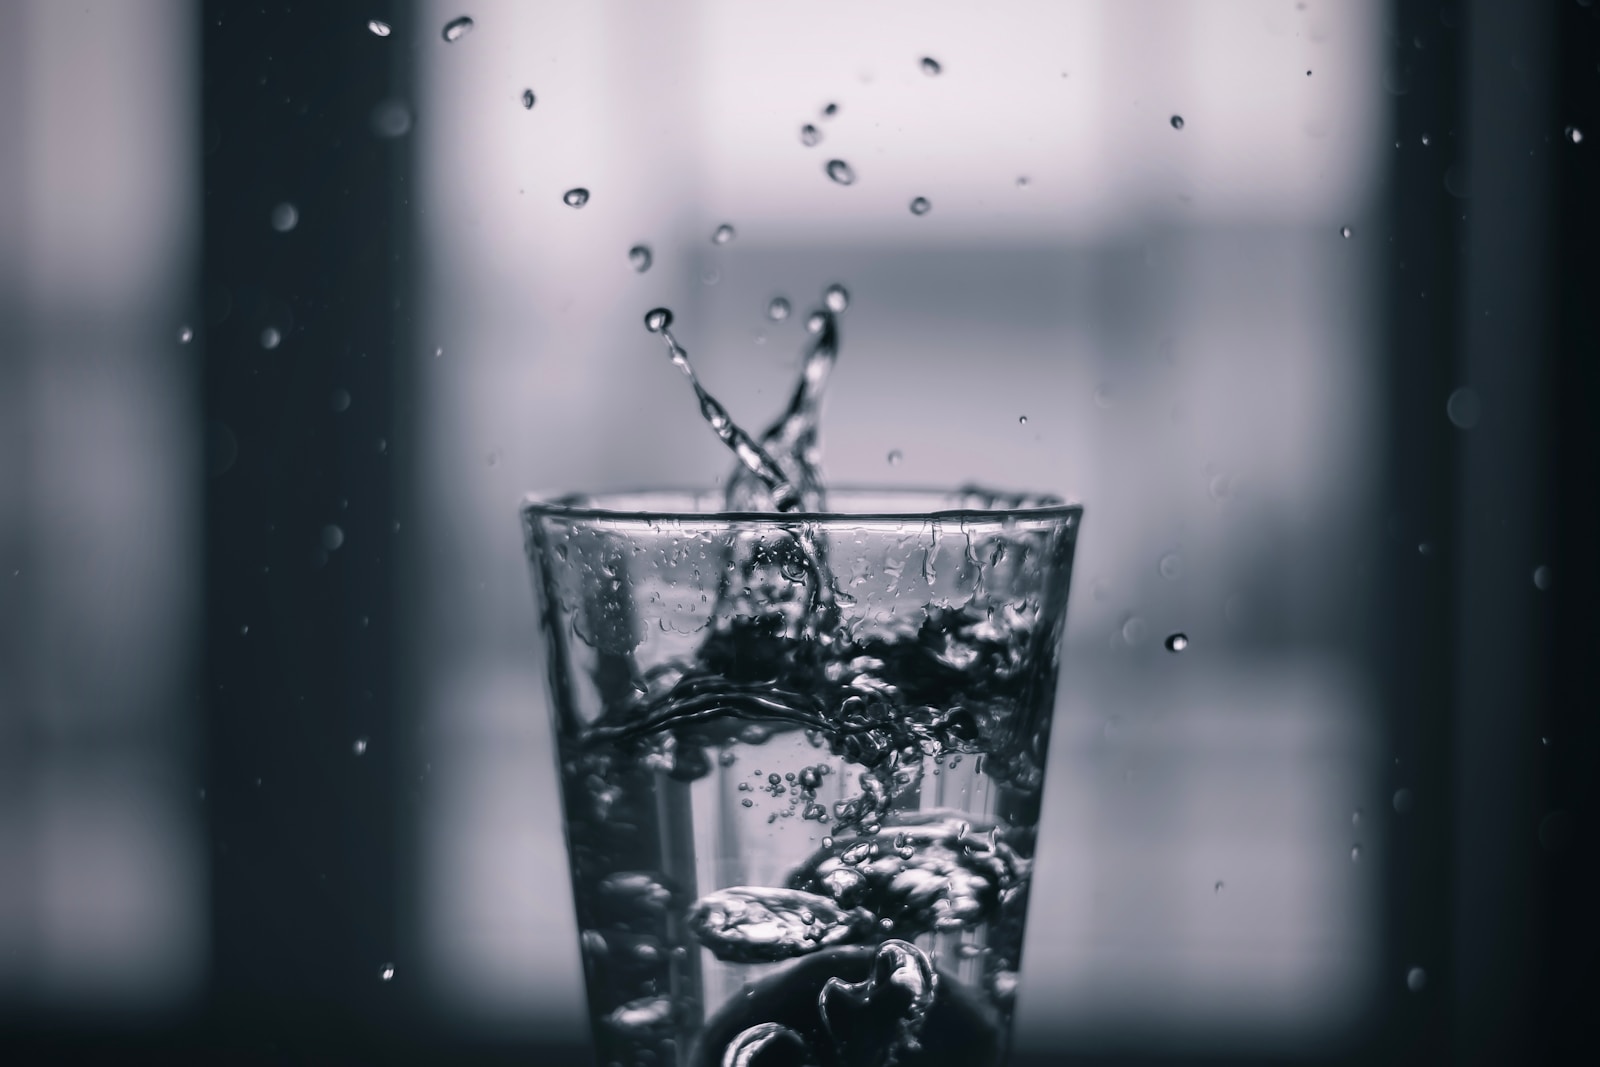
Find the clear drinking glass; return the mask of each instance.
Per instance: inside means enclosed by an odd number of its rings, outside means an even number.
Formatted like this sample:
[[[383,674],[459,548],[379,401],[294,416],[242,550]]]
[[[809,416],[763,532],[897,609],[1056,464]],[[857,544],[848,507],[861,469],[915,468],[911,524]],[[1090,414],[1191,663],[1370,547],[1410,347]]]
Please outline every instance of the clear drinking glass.
[[[592,1031],[601,1065],[852,1065],[1004,1062],[1014,1004],[1073,548],[1082,510],[1054,499],[957,492],[831,490],[826,514],[727,513],[720,493],[650,493],[527,501],[522,515],[544,636],[566,830]]]

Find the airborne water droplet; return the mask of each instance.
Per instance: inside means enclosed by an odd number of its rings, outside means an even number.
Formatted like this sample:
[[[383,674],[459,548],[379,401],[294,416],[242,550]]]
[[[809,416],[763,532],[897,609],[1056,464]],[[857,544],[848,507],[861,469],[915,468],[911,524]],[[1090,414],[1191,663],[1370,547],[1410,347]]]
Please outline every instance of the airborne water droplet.
[[[1447,417],[1459,429],[1471,429],[1477,425],[1481,414],[1481,402],[1475,391],[1468,387],[1462,387],[1453,391],[1447,399]]]
[[[354,755],[358,757],[364,755],[368,747],[368,739],[365,737],[359,737],[352,743],[352,751]]]
[[[1225,883],[1219,880],[1214,883],[1214,894],[1219,894],[1225,887]]]
[[[841,313],[847,309],[849,302],[849,293],[842,285],[834,284],[827,287],[824,293],[824,303],[829,310],[835,313]]]
[[[1357,844],[1352,846],[1350,853],[1350,858],[1353,863],[1359,863],[1362,855],[1362,850],[1361,845]]]
[[[910,210],[913,215],[921,216],[927,214],[931,207],[930,202],[925,198],[920,196],[913,199],[910,203]]]
[[[1184,651],[1188,646],[1189,640],[1185,634],[1179,632],[1171,634],[1167,637],[1164,643],[1167,650],[1176,653]]]
[[[1398,814],[1405,814],[1411,811],[1414,804],[1413,795],[1410,789],[1402,788],[1395,792],[1392,801],[1394,809]]]
[[[574,187],[562,195],[564,203],[574,208],[580,208],[586,204],[590,197],[589,190],[583,187]]]
[[[281,343],[282,336],[276,328],[268,327],[263,330],[260,335],[260,343],[262,347],[269,350],[274,349]]]
[[[1346,225],[1341,227],[1340,233],[1343,238],[1348,239],[1353,236],[1353,230],[1351,226]]]
[[[194,334],[192,327],[185,325],[180,328],[178,335],[178,340],[180,344],[188,344],[193,340]]]
[[[814,313],[808,317],[806,324],[806,329],[809,334],[817,334],[821,332],[826,321],[823,315],[819,313]]]
[[[1533,572],[1533,582],[1537,589],[1544,591],[1550,588],[1552,580],[1552,575],[1551,568],[1547,565],[1539,565]]]
[[[1018,420],[1019,425],[1027,425],[1028,421],[1028,417],[1024,414],[1025,415],[1019,415]]]
[[[942,67],[940,63],[931,57],[923,57],[920,62],[921,69],[924,74],[930,76],[938,76],[942,71]]]
[[[443,28],[442,33],[443,40],[449,44],[459,40],[473,29],[475,25],[474,20],[469,16],[464,15],[448,21]]]
[[[387,37],[391,35],[392,29],[388,24],[378,20],[374,19],[368,21],[367,26],[369,32],[378,37]]]
[[[1185,122],[1182,116],[1174,114],[1170,119],[1170,123],[1173,129],[1177,130],[1181,130],[1185,127]]]
[[[1431,138],[1429,134],[1425,133],[1420,136],[1420,141],[1423,146],[1429,146],[1431,143]]]
[[[344,534],[340,526],[330,524],[325,526],[321,532],[321,542],[324,548],[330,552],[335,551],[341,547],[344,541]]]
[[[1413,967],[1407,972],[1406,981],[1407,988],[1413,993],[1421,991],[1427,984],[1427,975],[1423,968]]]
[[[725,245],[731,242],[735,238],[736,234],[734,227],[729,224],[725,223],[718,226],[714,231],[711,239],[714,244],[719,245]]]
[[[1569,124],[1564,131],[1566,137],[1571,143],[1575,144],[1582,143],[1584,135],[1578,127]]]
[[[524,90],[521,96],[522,103],[525,109],[531,109],[535,106],[536,100],[536,96],[533,90],[530,88]]]
[[[387,963],[382,966],[379,976],[381,981],[388,982],[392,980],[395,975],[395,966],[391,963]]]
[[[674,319],[669,308],[659,307],[648,311],[644,319],[647,330],[653,333],[657,333],[669,327]]]
[[[822,137],[821,133],[815,125],[807,123],[802,126],[800,132],[800,140],[802,144],[807,147],[811,147],[816,145],[821,141]]]
[[[769,303],[767,310],[767,317],[776,323],[786,320],[791,310],[791,305],[786,299],[780,296],[775,296]]]
[[[829,178],[840,185],[851,185],[855,180],[855,175],[850,166],[843,160],[836,159],[828,161],[825,169]]]
[[[824,118],[833,118],[839,111],[839,104],[830,102],[822,108],[821,113]]]
[[[1161,557],[1158,563],[1158,572],[1164,577],[1170,579],[1176,579],[1182,575],[1182,558],[1175,553],[1169,553]]]
[[[628,259],[630,264],[636,272],[642,273],[650,269],[653,262],[653,255],[649,245],[639,244],[632,247],[628,252]]]
[[[887,457],[887,461],[890,466],[897,466],[903,461],[903,454],[900,449],[895,449],[888,452]]]
[[[284,233],[292,231],[298,223],[298,211],[292,203],[283,202],[276,205],[271,211],[271,225],[277,232]]]

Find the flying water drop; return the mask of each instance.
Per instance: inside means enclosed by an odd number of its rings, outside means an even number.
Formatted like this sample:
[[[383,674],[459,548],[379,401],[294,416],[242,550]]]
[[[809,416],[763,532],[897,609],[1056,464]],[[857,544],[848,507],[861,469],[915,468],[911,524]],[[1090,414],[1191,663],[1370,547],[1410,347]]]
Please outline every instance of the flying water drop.
[[[374,36],[381,37],[387,37],[391,35],[392,29],[388,24],[378,20],[374,19],[368,21],[367,28]]]
[[[647,330],[652,333],[658,333],[670,326],[673,320],[672,312],[663,306],[648,311],[644,320]]]
[[[724,223],[715,228],[711,239],[713,243],[717,245],[725,245],[731,242],[735,238],[736,234],[734,227],[730,224]]]
[[[913,215],[921,216],[926,214],[931,208],[930,202],[924,197],[919,196],[913,199],[910,203],[910,210]]]
[[[1429,146],[1431,143],[1431,138],[1429,134],[1425,133],[1420,136],[1420,143],[1424,146]]]
[[[812,147],[820,143],[822,137],[821,133],[815,125],[807,123],[801,127],[800,134],[800,140],[802,144],[807,147]]]
[[[274,230],[281,233],[286,233],[294,230],[298,222],[298,211],[292,203],[284,202],[276,205],[271,211],[271,224]]]
[[[629,263],[636,272],[642,273],[650,269],[653,262],[653,254],[649,246],[644,244],[638,244],[629,249],[628,256]]]
[[[821,113],[824,118],[831,118],[837,115],[839,108],[839,104],[830,102],[822,108]]]
[[[260,345],[265,349],[271,350],[277,348],[282,339],[282,335],[276,328],[268,327],[263,330],[260,335]]]
[[[1546,591],[1550,588],[1552,580],[1552,575],[1551,568],[1547,565],[1541,565],[1536,567],[1533,573],[1533,582],[1536,588],[1542,591]]]
[[[1565,128],[1564,134],[1570,143],[1577,144],[1582,142],[1584,136],[1581,130],[1575,126],[1570,125]]]
[[[1188,646],[1189,640],[1184,633],[1178,632],[1168,636],[1164,642],[1166,649],[1170,652],[1176,653],[1184,651]]]
[[[923,57],[920,62],[921,69],[924,74],[930,76],[938,76],[942,71],[942,66],[938,61],[931,57]]]
[[[180,344],[188,344],[193,340],[194,334],[193,328],[187,325],[183,325],[178,332],[178,340]]]
[[[1427,976],[1425,970],[1420,967],[1413,967],[1408,972],[1406,978],[1407,988],[1414,993],[1422,991],[1427,983]]]
[[[474,29],[475,23],[471,17],[463,15],[447,22],[443,28],[442,33],[443,40],[448,43],[456,42]]]
[[[841,313],[847,309],[849,302],[849,293],[842,285],[832,284],[824,290],[824,302],[829,311],[836,313]]]
[[[387,963],[382,966],[379,974],[380,980],[384,982],[389,982],[395,977],[395,966],[391,963]]]
[[[897,466],[903,461],[903,454],[900,449],[895,449],[888,452],[887,457],[887,461],[890,466]]]
[[[521,100],[524,108],[530,110],[535,106],[536,100],[536,96],[533,90],[530,88],[524,90],[521,95]]]
[[[1340,234],[1344,239],[1350,239],[1353,235],[1353,230],[1350,226],[1346,225],[1341,227]]]
[[[563,202],[572,208],[581,208],[587,203],[590,197],[589,189],[581,187],[575,187],[563,194]]]
[[[1362,850],[1361,845],[1357,844],[1352,846],[1350,853],[1350,858],[1353,863],[1359,863],[1362,855]]]
[[[359,757],[365,754],[369,743],[367,737],[358,737],[352,744],[352,751],[355,756]]]
[[[1174,114],[1170,119],[1171,127],[1176,130],[1181,130],[1185,127],[1185,122],[1182,116]]]
[[[825,169],[827,176],[836,183],[842,185],[851,185],[855,180],[855,175],[849,164],[842,160],[836,159],[827,162]]]
[[[1023,415],[1019,415],[1018,420],[1019,425],[1028,425],[1028,418],[1025,414]]]
[[[781,322],[787,319],[791,311],[791,304],[782,296],[772,297],[767,309],[767,317],[775,322]]]

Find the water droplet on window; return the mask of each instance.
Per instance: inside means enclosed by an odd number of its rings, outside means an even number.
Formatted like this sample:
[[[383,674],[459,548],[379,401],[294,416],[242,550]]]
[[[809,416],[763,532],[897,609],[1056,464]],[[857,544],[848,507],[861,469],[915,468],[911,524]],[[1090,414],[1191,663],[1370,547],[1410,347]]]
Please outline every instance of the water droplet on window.
[[[358,737],[352,744],[352,751],[355,756],[359,757],[365,754],[369,743],[367,737]]]
[[[1352,862],[1359,863],[1362,855],[1362,847],[1358,844],[1351,846],[1350,855]]]
[[[1424,989],[1427,983],[1427,974],[1421,967],[1412,967],[1406,975],[1406,986],[1412,992],[1419,992]]]
[[[1578,127],[1570,125],[1565,128],[1564,133],[1569,142],[1575,144],[1582,143],[1584,135]]]
[[[639,244],[630,248],[628,252],[629,263],[636,272],[643,273],[651,268],[653,261],[652,249],[647,245]]]
[[[1352,227],[1346,225],[1341,227],[1340,234],[1344,239],[1349,239],[1354,236]]]
[[[1533,572],[1533,582],[1537,589],[1544,591],[1550,588],[1552,581],[1552,575],[1551,568],[1547,565],[1538,565]]]
[[[321,542],[325,550],[330,552],[335,551],[341,547],[344,541],[344,533],[340,527],[333,524],[325,525],[321,532]]]
[[[392,980],[395,974],[395,967],[391,962],[381,967],[379,976],[381,981],[388,982]]]
[[[591,196],[588,189],[581,187],[574,187],[563,194],[563,202],[572,208],[580,208],[586,204]]]
[[[919,196],[913,199],[910,203],[910,210],[913,215],[921,216],[927,214],[931,207],[930,202],[924,197]]]
[[[849,293],[842,285],[832,284],[824,292],[824,303],[829,310],[837,314],[845,311],[849,303]]]
[[[533,90],[530,88],[524,90],[521,95],[522,106],[526,109],[532,110],[536,103],[536,96]]]
[[[664,307],[658,307],[647,312],[644,321],[648,331],[654,333],[659,332],[669,327],[673,320],[672,312]]]
[[[1451,422],[1460,429],[1471,429],[1477,425],[1481,412],[1481,405],[1477,394],[1472,388],[1462,387],[1452,392],[1447,401],[1447,414]]]
[[[938,76],[942,71],[942,67],[940,63],[931,57],[923,57],[920,62],[921,69],[924,74],[930,76]]]
[[[1185,634],[1180,632],[1169,635],[1164,642],[1166,649],[1170,652],[1178,653],[1184,651],[1188,646],[1189,640]]]
[[[1158,571],[1164,578],[1173,579],[1180,577],[1182,570],[1181,558],[1175,553],[1168,553],[1161,557],[1158,563]]]
[[[263,348],[270,350],[275,349],[281,343],[282,337],[280,333],[276,328],[268,327],[263,330],[260,335],[260,343]]]
[[[887,461],[890,466],[897,466],[903,461],[903,454],[900,449],[889,450],[887,457]]]
[[[1185,127],[1185,122],[1182,116],[1174,114],[1170,119],[1171,127],[1176,130],[1181,130]]]
[[[839,105],[836,103],[829,103],[822,108],[821,113],[824,118],[831,118],[836,116],[839,110]]]
[[[1412,792],[1409,788],[1402,788],[1395,792],[1392,802],[1395,811],[1400,814],[1410,813],[1414,806],[1414,798]]]
[[[298,223],[298,211],[292,203],[283,202],[276,205],[272,210],[270,218],[272,227],[280,233],[286,233],[292,231]]]
[[[786,320],[791,310],[791,305],[785,298],[778,296],[772,298],[767,308],[767,317],[776,323]]]
[[[387,37],[391,35],[392,29],[388,24],[378,20],[374,19],[368,21],[367,26],[369,32],[378,37]]]
[[[180,344],[188,344],[193,340],[194,334],[193,328],[187,325],[183,325],[178,332],[178,340]]]
[[[730,224],[724,223],[715,228],[711,239],[713,243],[717,245],[725,245],[731,242],[735,238],[736,234],[734,227]]]
[[[814,125],[808,123],[803,125],[800,130],[800,140],[802,144],[807,147],[812,147],[821,142],[822,135],[819,129]]]
[[[351,396],[346,390],[340,389],[335,389],[330,396],[330,406],[335,413],[341,413],[347,410],[351,404]]]
[[[835,182],[842,185],[851,185],[855,180],[855,175],[850,166],[843,160],[836,159],[828,161],[825,168],[828,177]]]
[[[442,33],[443,40],[449,44],[459,40],[475,27],[474,20],[469,16],[464,15],[448,21],[443,28]]]

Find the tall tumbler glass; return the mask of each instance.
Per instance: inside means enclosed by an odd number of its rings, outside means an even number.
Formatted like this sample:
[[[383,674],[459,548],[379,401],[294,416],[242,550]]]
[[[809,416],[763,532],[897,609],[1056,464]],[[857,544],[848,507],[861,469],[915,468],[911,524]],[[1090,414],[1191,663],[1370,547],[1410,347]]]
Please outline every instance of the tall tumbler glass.
[[[725,513],[720,494],[654,493],[528,501],[523,511],[527,550],[541,611],[566,830],[591,1023],[601,1065],[760,1067],[1004,1062],[1017,985],[1072,554],[1082,509],[1054,499],[956,492],[833,490],[822,514]]]

